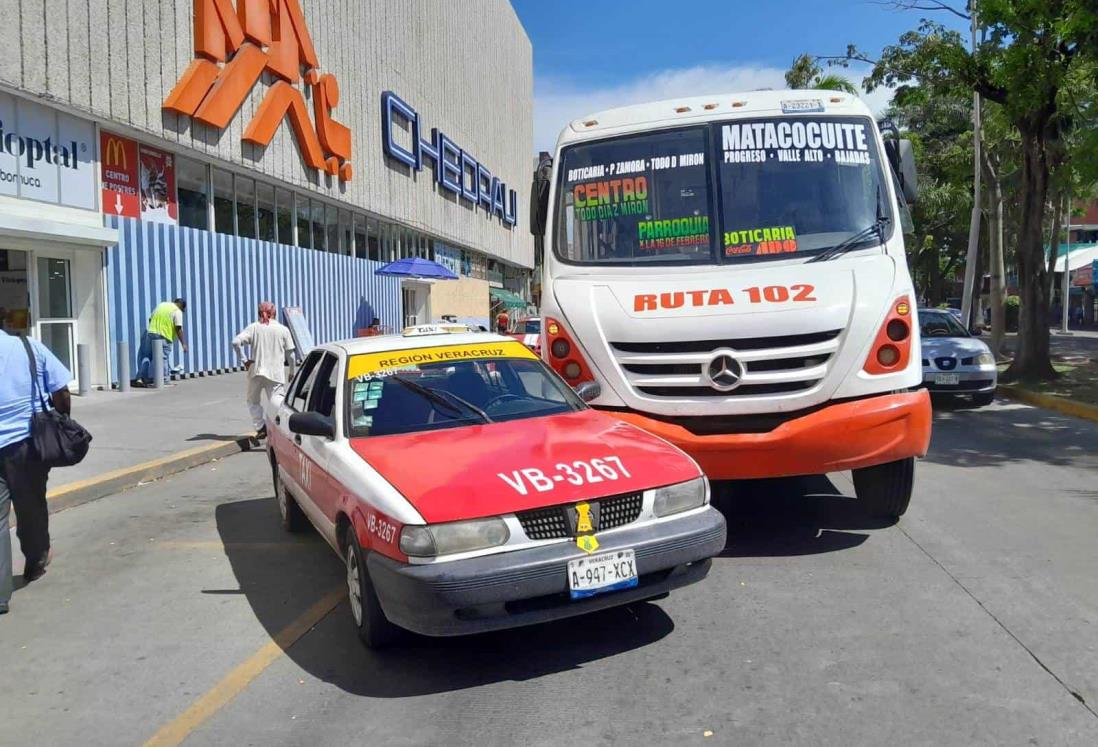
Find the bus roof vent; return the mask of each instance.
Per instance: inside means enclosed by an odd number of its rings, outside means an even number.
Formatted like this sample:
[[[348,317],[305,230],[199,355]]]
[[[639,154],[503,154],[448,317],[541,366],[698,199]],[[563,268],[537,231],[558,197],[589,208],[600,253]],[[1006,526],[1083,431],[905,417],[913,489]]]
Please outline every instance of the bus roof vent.
[[[594,126],[598,124],[598,121],[594,119],[590,119],[592,120],[587,120],[583,123],[585,127],[590,127]]]
[[[703,108],[708,111],[716,109],[719,105],[716,103],[706,103]]]
[[[733,108],[740,108],[746,105],[748,101],[742,100],[737,101],[733,101],[731,104]]]
[[[688,106],[680,106],[675,108],[675,113],[683,113],[690,112],[691,108]]]

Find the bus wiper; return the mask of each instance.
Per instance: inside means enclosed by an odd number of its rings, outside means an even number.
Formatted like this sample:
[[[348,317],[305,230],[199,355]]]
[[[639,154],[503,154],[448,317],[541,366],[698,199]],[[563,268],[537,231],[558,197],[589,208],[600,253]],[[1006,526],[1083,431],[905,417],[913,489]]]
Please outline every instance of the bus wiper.
[[[828,261],[844,254],[854,249],[866,239],[875,234],[881,244],[885,244],[885,228],[890,223],[890,219],[884,216],[878,216],[871,225],[857,232],[838,244],[809,259],[806,263]]]
[[[881,187],[878,182],[876,190],[876,217],[873,224],[852,235],[845,240],[810,259],[806,262],[813,262],[826,261],[842,255],[850,251],[875,232],[880,244],[884,245],[886,240],[885,231],[886,226],[890,223],[890,219],[884,215],[882,204]]]
[[[393,375],[388,378],[420,394],[434,404],[440,405],[454,413],[461,414],[461,409],[448,399],[451,398],[467,410],[475,414],[486,423],[494,422],[482,409],[453,393],[423,386],[399,375]]]

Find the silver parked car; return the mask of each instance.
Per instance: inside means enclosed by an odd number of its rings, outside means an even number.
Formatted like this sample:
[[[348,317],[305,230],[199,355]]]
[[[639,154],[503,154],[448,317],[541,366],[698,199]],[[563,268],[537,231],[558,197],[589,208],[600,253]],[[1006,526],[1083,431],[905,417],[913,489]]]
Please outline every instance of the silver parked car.
[[[918,313],[922,343],[923,384],[933,394],[971,396],[973,403],[978,406],[990,404],[993,400],[997,382],[997,371],[994,357],[985,343],[964,329],[961,323],[949,311],[934,309],[919,309]]]

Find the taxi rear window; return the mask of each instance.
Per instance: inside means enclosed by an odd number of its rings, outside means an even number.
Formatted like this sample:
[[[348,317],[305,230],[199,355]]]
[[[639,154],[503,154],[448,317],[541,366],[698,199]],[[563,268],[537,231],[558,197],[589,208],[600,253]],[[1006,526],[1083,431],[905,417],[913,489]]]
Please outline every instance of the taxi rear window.
[[[348,362],[347,401],[349,405],[349,429],[351,437],[381,436],[484,424],[577,411],[585,407],[566,384],[544,366],[530,350],[517,341],[446,346],[352,356]]]

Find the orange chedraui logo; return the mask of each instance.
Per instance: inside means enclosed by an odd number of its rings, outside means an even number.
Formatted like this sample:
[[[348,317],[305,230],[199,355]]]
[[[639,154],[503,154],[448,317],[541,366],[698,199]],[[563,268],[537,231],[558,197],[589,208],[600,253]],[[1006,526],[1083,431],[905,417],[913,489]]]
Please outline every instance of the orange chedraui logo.
[[[298,0],[237,0],[235,8],[231,0],[194,0],[194,35],[195,57],[165,100],[162,108],[186,115],[215,128],[225,129],[266,69],[276,77],[245,130],[243,140],[262,146],[269,145],[282,120],[288,116],[306,164],[347,181],[352,178],[350,129],[332,118],[332,110],[339,104],[339,86],[334,74],[319,72],[319,61]],[[315,126],[309,115],[303,92],[294,86],[302,80],[311,89]]]

